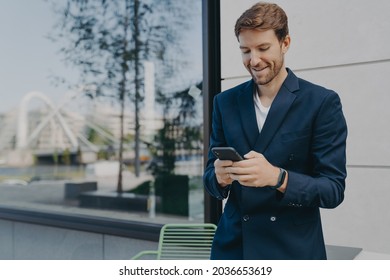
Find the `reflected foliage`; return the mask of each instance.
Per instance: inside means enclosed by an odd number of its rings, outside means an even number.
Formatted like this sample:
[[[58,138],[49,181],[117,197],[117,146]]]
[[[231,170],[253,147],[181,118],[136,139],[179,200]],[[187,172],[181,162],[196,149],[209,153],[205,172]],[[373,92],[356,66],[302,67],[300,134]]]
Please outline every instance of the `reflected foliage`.
[[[134,131],[135,173],[138,177],[140,170],[140,147],[141,135],[140,112],[144,98],[144,84],[143,61],[153,61],[158,64],[157,84],[178,84],[178,81],[170,82],[181,68],[186,66],[185,57],[180,55],[183,51],[180,45],[180,38],[190,26],[193,6],[192,1],[158,0],[98,0],[94,1],[78,0],[67,0],[63,6],[58,6],[58,1],[52,0],[53,6],[59,17],[58,23],[55,27],[51,38],[62,45],[61,52],[64,58],[65,63],[80,70],[80,79],[77,84],[78,88],[89,97],[94,98],[98,96],[114,98],[120,105],[120,118],[121,132],[119,148],[119,163],[122,167],[124,146],[124,115],[126,104],[132,103],[131,110],[134,114]],[[170,153],[173,148],[170,140],[176,133],[173,127],[177,127],[177,120],[169,120],[165,118],[164,127],[157,137],[162,141],[168,141],[161,148],[168,149],[165,153]],[[122,193],[122,171],[119,172],[117,191]],[[160,98],[169,100],[172,96],[165,96],[167,91],[160,90]],[[187,113],[180,113],[180,118],[188,119]],[[171,163],[167,162],[168,169],[172,168]]]
[[[152,152],[155,156],[155,160],[150,167],[154,175],[170,174],[174,174],[175,167],[175,163],[181,152],[186,156],[190,156],[193,151],[197,153],[201,152],[202,143],[202,124],[198,115],[195,98],[189,94],[190,88],[183,91],[177,92],[172,94],[172,98],[167,98],[167,96],[160,94],[158,99],[160,103],[164,105],[163,127],[159,130],[154,139],[154,143],[152,148]],[[200,83],[195,86],[200,91],[202,84]]]

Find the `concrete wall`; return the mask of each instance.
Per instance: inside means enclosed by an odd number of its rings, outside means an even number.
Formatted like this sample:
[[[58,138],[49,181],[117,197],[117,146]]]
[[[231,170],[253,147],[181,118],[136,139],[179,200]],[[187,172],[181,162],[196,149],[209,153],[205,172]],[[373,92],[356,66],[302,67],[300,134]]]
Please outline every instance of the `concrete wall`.
[[[358,247],[368,251],[390,253],[390,212],[387,207],[390,196],[390,111],[388,107],[390,95],[386,85],[390,69],[390,52],[388,47],[390,38],[386,35],[390,29],[388,14],[390,10],[390,2],[386,0],[367,1],[339,0],[318,1],[306,0],[291,1],[273,1],[280,5],[288,13],[290,32],[293,41],[286,57],[287,66],[293,70],[298,76],[337,91],[341,98],[349,129],[347,152],[348,172],[346,195],[344,203],[334,210],[322,210],[325,237],[327,244]],[[222,66],[223,90],[248,79],[247,73],[242,64],[238,44],[233,32],[236,19],[245,10],[258,1],[248,0],[225,0],[221,2],[222,27]]]
[[[43,260],[47,259],[54,260],[65,260],[76,259],[99,260],[103,259],[112,260],[124,260],[129,259],[142,250],[157,250],[157,242],[147,241],[101,234],[59,228],[4,220],[0,220],[0,259],[7,260],[33,260]]]

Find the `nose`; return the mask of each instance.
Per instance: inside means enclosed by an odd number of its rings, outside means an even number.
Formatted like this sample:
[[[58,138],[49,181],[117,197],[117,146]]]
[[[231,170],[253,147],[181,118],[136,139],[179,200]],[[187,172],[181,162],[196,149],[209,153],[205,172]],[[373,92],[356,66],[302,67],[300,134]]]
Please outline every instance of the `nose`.
[[[256,52],[252,52],[250,58],[250,64],[251,66],[255,66],[259,64],[259,63],[262,59],[261,60],[261,56],[260,54]]]

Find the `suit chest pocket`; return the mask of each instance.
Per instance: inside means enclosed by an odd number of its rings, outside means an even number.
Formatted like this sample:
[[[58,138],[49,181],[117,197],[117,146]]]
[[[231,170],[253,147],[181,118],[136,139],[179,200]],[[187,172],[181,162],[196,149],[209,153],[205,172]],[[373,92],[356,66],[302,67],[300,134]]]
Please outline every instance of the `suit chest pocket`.
[[[274,164],[293,170],[299,170],[310,165],[311,155],[310,156],[311,148],[311,129],[306,129],[304,130],[296,131],[284,133],[277,138],[272,143],[267,150],[266,154],[270,154],[270,158],[275,159]]]
[[[310,142],[311,134],[311,130],[309,129],[305,129],[303,130],[288,132],[281,134],[280,138],[282,143],[286,143],[295,142],[301,143]]]

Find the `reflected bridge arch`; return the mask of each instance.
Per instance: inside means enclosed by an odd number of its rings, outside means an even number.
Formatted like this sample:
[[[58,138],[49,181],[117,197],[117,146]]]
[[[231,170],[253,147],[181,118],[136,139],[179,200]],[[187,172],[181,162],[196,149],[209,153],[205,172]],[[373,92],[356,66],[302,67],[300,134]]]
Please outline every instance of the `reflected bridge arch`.
[[[17,149],[23,149],[28,148],[31,143],[38,137],[45,127],[46,127],[52,122],[56,120],[60,125],[72,146],[72,147],[76,148],[78,145],[77,139],[76,137],[69,127],[69,126],[60,113],[60,109],[62,106],[55,107],[51,101],[46,95],[41,92],[33,91],[26,94],[23,98],[20,104],[18,118],[17,122],[16,145]],[[49,113],[46,117],[42,119],[38,126],[28,135],[29,131],[28,122],[28,106],[33,99],[37,99],[44,102],[49,108]]]

